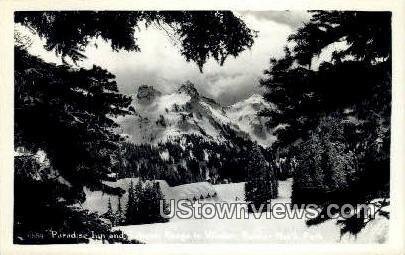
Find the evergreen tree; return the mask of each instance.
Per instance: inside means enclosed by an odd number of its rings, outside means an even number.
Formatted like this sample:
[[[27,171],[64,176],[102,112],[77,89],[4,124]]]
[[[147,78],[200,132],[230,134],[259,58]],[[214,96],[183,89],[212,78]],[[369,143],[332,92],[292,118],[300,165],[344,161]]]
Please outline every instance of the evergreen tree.
[[[134,221],[133,219],[134,224],[139,224],[142,220],[144,217],[144,215],[145,211],[143,207],[144,199],[144,184],[142,180],[140,179],[139,179],[135,187],[134,194],[134,202],[135,206],[134,215]]]
[[[102,182],[110,171],[111,161],[110,155],[117,149],[121,138],[111,130],[117,125],[110,117],[129,113],[127,107],[131,101],[129,97],[118,94],[114,76],[104,69],[95,66],[90,69],[71,69],[67,67],[46,63],[42,60],[29,54],[25,49],[16,47],[15,52],[15,146],[25,148],[29,151],[35,152],[41,148],[48,158],[52,173],[35,180],[19,171],[15,172],[16,178],[15,189],[16,199],[14,212],[17,222],[15,232],[21,242],[30,241],[23,235],[28,231],[46,232],[48,228],[64,232],[73,216],[56,217],[52,216],[64,210],[72,212],[65,207],[84,201],[85,197],[83,186],[116,194],[121,194],[121,189],[108,187]],[[34,181],[37,186],[36,191],[49,190],[43,194],[32,192],[23,195],[26,186]],[[27,201],[33,201],[33,210],[42,212],[36,218],[26,209]],[[79,229],[78,232],[90,233],[91,229]],[[88,218],[85,211],[82,216]],[[56,174],[61,178],[53,178]]]
[[[322,206],[328,203],[356,202],[367,203],[374,197],[389,196],[389,155],[391,96],[391,12],[362,12],[314,11],[310,21],[289,37],[294,46],[285,48],[285,56],[280,59],[272,59],[270,68],[264,72],[266,76],[260,83],[267,89],[265,98],[278,106],[278,113],[261,113],[270,117],[269,125],[275,127],[281,124],[284,128],[277,129],[278,142],[273,146],[278,150],[293,148],[287,153],[297,153],[298,165],[294,173],[293,194],[293,203],[308,203],[319,202]],[[331,59],[321,62],[317,67],[312,66],[313,60],[329,46],[342,41],[346,45],[332,53]],[[343,230],[359,231],[357,226],[343,226]],[[311,224],[322,222],[316,219]]]
[[[124,213],[122,209],[121,198],[121,196],[119,196],[118,199],[118,204],[117,211],[115,215],[116,221],[116,225],[120,225],[124,223],[125,221],[125,217]]]
[[[153,194],[154,192],[152,203],[152,215],[153,222],[166,222],[169,220],[168,219],[163,217],[160,213],[160,203],[163,203],[163,213],[168,214],[169,207],[165,199],[160,187],[160,183],[156,181],[154,181],[152,186]]]
[[[126,208],[125,220],[126,224],[131,224],[133,221],[134,223],[134,219],[136,216],[136,205],[134,188],[132,180],[130,183],[130,186],[128,190],[128,199],[127,203]]]
[[[248,175],[248,179],[245,184],[245,199],[248,204],[248,209],[251,213],[253,205],[258,210],[262,204],[264,204],[263,209],[266,209],[266,204],[273,198],[277,197],[278,193],[278,182],[272,168],[269,168],[263,156],[260,152],[260,150],[257,145],[252,153],[252,157],[249,161],[248,170],[247,168]]]
[[[221,66],[228,56],[237,56],[244,50],[250,48],[253,44],[256,32],[248,28],[243,21],[229,11],[122,11],[118,12],[108,11],[65,11],[27,12],[21,11],[15,13],[15,21],[35,30],[46,42],[46,49],[54,50],[64,58],[69,58],[76,62],[84,58],[84,50],[93,37],[100,37],[110,42],[113,50],[140,51],[135,34],[140,28],[139,22],[146,22],[147,26],[154,24],[158,28],[166,31],[171,38],[177,40],[181,48],[181,54],[189,61],[194,61],[201,70],[206,61],[212,56]]]
[[[104,218],[109,219],[113,227],[114,226],[116,225],[116,220],[115,213],[113,211],[111,202],[111,198],[109,198],[108,202],[107,211],[103,216]]]
[[[111,201],[111,199],[110,197],[108,201],[108,204],[107,209],[108,207],[107,212],[108,214],[112,214],[113,213]]]
[[[270,68],[265,71],[265,78],[260,82],[267,90],[265,96],[267,100],[277,105],[280,110],[276,113],[262,113],[270,117],[269,125],[275,127],[280,124],[284,124],[284,128],[277,130],[278,143],[282,148],[300,139],[306,139],[310,134],[309,130],[314,130],[318,124],[320,118],[330,113],[352,108],[354,117],[366,120],[373,116],[375,111],[387,121],[390,116],[391,92],[391,14],[387,12],[361,12],[315,11],[310,22],[302,27],[288,39],[296,44],[293,48],[286,47],[284,57],[280,59],[272,59]],[[326,47],[334,43],[347,41],[347,48],[335,51],[332,55],[332,59],[321,63],[317,69],[311,67],[311,62]]]
[[[165,222],[168,220],[160,215],[160,201],[163,201],[163,209],[166,214],[168,210],[168,206],[165,200],[159,184],[158,182],[146,182],[144,185],[140,180],[135,186],[135,188],[129,188],[133,190],[133,195],[129,196],[128,203],[129,207],[132,212],[128,214],[128,208],[125,224],[129,225],[146,224],[160,222]]]
[[[350,191],[349,179],[353,178],[353,173],[357,172],[356,159],[354,153],[348,149],[348,147],[343,136],[343,127],[337,117],[329,117],[321,120],[319,127],[319,131],[315,133],[306,141],[302,144],[297,156],[299,163],[294,176],[292,195],[292,202],[302,204],[316,202],[322,204],[333,200],[333,196],[337,193],[344,194]],[[354,198],[357,194],[351,194],[350,197]]]

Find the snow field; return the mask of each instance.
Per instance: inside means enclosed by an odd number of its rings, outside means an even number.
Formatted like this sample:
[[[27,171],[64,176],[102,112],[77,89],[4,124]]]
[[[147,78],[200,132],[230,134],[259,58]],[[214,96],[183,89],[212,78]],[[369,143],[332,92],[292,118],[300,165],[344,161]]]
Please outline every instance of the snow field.
[[[336,220],[330,220],[318,225],[308,227],[305,222],[306,219],[288,219],[290,218],[278,219],[272,218],[268,219],[264,216],[256,218],[251,214],[248,219],[221,219],[217,218],[209,219],[183,219],[173,218],[167,223],[149,224],[117,227],[130,237],[148,243],[289,243],[382,243],[386,241],[388,230],[388,220],[380,216],[371,222],[356,236],[346,235],[340,237],[340,228],[336,224]],[[234,202],[236,197],[244,198],[244,183],[232,183],[228,184],[212,185],[218,194],[218,198],[223,202]],[[286,203],[290,202],[292,179],[279,182],[279,198],[272,200],[272,203]]]

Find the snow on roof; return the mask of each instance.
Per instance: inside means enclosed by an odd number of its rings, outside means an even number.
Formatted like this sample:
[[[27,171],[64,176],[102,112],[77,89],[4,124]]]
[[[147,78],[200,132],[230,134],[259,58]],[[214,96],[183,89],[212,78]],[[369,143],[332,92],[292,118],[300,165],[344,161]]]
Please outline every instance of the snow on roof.
[[[199,182],[197,183],[193,183],[187,184],[171,187],[171,191],[173,195],[173,199],[192,199],[194,198],[199,199],[202,195],[205,199],[208,196],[212,196],[216,194],[216,190],[214,188],[210,183],[206,182]]]

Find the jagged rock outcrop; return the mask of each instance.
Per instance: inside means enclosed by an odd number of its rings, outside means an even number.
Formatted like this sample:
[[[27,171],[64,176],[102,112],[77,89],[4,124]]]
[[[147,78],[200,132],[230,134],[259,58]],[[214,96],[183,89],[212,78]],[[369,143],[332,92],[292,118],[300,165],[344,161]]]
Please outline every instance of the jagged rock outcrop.
[[[157,97],[161,95],[161,92],[153,88],[153,86],[141,85],[138,89],[137,96],[138,102],[142,104],[149,104]]]
[[[179,87],[178,92],[178,93],[183,94],[189,95],[190,96],[192,100],[197,100],[199,97],[200,96],[198,92],[193,83],[187,81]]]

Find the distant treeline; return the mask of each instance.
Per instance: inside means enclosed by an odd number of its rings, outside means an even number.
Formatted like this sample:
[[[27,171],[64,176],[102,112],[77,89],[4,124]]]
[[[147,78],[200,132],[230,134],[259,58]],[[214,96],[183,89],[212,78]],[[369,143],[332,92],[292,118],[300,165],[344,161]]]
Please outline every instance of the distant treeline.
[[[216,142],[208,140],[196,135],[185,135],[175,139],[156,145],[145,144],[137,145],[130,143],[124,143],[116,157],[114,172],[118,173],[118,178],[135,177],[152,180],[157,179],[161,179],[165,180],[172,186],[194,182],[207,181],[214,183],[220,183],[225,181],[236,182],[246,181],[248,176],[248,169],[252,168],[252,158],[257,158],[261,160],[261,164],[266,167],[267,171],[275,172],[276,166],[274,162],[272,151],[263,148],[256,143],[238,136],[235,132],[228,128],[227,131],[228,139],[223,142]]]

